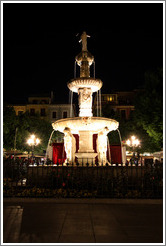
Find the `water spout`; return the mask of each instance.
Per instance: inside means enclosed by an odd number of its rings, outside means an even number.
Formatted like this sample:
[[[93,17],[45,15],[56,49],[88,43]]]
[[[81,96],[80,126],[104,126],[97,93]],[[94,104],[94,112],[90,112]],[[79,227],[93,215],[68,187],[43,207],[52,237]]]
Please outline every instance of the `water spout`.
[[[47,147],[46,151],[45,160],[45,165],[47,160],[49,147],[52,137],[52,136],[55,130],[53,130],[50,136]]]
[[[74,78],[76,78],[76,62],[75,60],[74,67]]]
[[[98,116],[98,112],[99,104],[98,106],[99,102],[99,98],[98,91],[97,92],[97,118]]]
[[[72,113],[73,99],[73,91],[71,91],[71,97],[70,110],[70,117],[72,117]]]
[[[100,110],[100,116],[101,118],[101,113],[102,115],[101,110],[101,90],[99,90],[99,98]]]
[[[93,62],[94,68],[94,79],[95,77],[95,61]]]
[[[71,100],[71,91],[69,91],[69,97],[68,104],[70,104]]]
[[[119,129],[117,129],[119,136],[120,143],[121,149],[121,158],[122,156],[122,140],[121,135]]]
[[[62,164],[64,164],[64,158],[65,148],[63,144],[62,155]]]
[[[107,139],[108,151],[108,162],[111,163],[111,158],[110,145],[108,136],[107,135]]]
[[[69,101],[70,109],[69,114],[71,118],[72,116],[73,111],[72,113],[73,105],[73,91],[70,91],[69,94]]]

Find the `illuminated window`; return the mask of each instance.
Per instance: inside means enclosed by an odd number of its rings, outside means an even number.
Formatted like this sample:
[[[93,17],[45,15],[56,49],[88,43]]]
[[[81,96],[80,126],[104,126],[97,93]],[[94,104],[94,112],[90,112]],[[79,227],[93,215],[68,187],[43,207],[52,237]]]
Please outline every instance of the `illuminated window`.
[[[115,96],[114,95],[110,95],[108,96],[107,97],[107,101],[111,101],[109,102],[114,101],[115,101]]]
[[[113,99],[113,97],[112,96],[108,96],[107,99],[107,101],[112,101]]]

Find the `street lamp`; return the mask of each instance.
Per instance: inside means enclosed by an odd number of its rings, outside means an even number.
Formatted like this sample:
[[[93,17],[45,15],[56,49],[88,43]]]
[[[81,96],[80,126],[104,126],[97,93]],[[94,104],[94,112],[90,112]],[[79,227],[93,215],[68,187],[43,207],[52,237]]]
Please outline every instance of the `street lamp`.
[[[38,145],[40,143],[40,139],[38,138],[36,138],[36,137],[33,133],[27,141],[27,144],[32,147],[32,160],[33,162],[34,148],[34,147]]]
[[[131,138],[126,141],[126,144],[130,147],[132,147],[133,151],[133,157],[135,160],[135,148],[140,146],[140,143],[139,138],[138,140],[135,136],[131,136]]]

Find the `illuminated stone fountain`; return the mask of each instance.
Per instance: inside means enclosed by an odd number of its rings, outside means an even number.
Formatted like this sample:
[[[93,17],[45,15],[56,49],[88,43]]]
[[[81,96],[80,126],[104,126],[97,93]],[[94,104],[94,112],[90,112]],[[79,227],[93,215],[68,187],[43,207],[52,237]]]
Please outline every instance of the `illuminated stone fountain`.
[[[90,66],[94,63],[94,58],[87,49],[87,37],[89,37],[84,31],[81,36],[82,46],[82,50],[75,58],[77,63],[80,68],[80,77],[72,79],[68,82],[68,88],[73,92],[78,93],[79,111],[79,117],[69,118],[62,119],[57,121],[52,124],[54,130],[64,133],[64,142],[65,150],[67,157],[66,162],[70,163],[75,161],[75,157],[77,157],[79,162],[84,164],[88,162],[90,164],[95,163],[95,157],[99,156],[98,157],[98,161],[99,165],[104,165],[108,162],[106,157],[107,147],[107,134],[111,131],[116,130],[119,124],[116,120],[100,117],[93,117],[92,110],[92,94],[97,91],[101,89],[102,85],[102,80],[90,77]],[[94,152],[93,139],[93,134],[97,134],[97,138],[96,142],[97,148],[97,153]],[[76,153],[76,140],[73,134],[78,134],[79,138],[79,148]]]

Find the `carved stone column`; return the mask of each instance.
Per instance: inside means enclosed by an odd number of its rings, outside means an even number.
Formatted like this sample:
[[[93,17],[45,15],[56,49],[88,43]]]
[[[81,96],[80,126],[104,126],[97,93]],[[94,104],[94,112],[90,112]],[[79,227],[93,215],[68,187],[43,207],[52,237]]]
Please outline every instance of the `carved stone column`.
[[[92,89],[90,88],[85,88],[87,87],[78,89],[79,99],[79,116],[82,117],[89,117],[93,116],[92,111]]]

